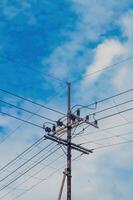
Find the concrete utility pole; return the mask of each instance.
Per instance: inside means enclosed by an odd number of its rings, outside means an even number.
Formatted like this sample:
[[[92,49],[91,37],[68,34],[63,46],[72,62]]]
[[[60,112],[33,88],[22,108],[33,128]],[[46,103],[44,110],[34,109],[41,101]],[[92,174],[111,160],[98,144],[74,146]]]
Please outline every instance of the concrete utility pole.
[[[65,182],[65,181],[67,174],[67,169],[65,169],[63,173],[63,177],[60,190],[59,193],[58,200],[61,200],[63,190]]]
[[[72,83],[68,82],[68,104],[67,119],[67,145],[68,143],[67,148],[67,200],[71,200],[71,84]]]

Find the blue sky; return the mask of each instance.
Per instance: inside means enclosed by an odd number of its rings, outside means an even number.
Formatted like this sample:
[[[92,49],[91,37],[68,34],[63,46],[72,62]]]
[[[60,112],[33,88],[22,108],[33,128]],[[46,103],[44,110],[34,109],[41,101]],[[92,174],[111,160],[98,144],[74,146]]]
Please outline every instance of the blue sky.
[[[17,94],[53,107],[66,112],[66,89],[64,83],[49,76],[50,75],[65,82],[72,81],[72,104],[86,104],[111,95],[131,88],[133,79],[133,60],[129,60],[107,70],[103,70],[104,67],[109,66],[133,56],[133,2],[130,0],[97,0],[62,0],[24,0],[20,1],[16,0],[0,0],[0,76],[1,84],[0,88],[13,92]],[[132,177],[133,165],[131,161],[133,148],[131,143],[128,147],[122,148],[118,148],[117,153],[113,150],[99,152],[88,161],[83,158],[74,164],[75,169],[73,185],[73,200],[78,200],[82,198],[87,200],[90,195],[91,200],[104,199],[110,200],[121,199],[131,200],[133,179]],[[3,165],[11,158],[15,156],[42,134],[43,132],[23,124],[19,131],[4,142],[0,147],[4,153],[1,159]],[[43,191],[43,185],[40,185],[38,190],[34,191],[35,200],[40,193],[39,199],[42,199],[43,192],[47,199],[52,200],[53,196],[57,194],[58,189],[57,184],[61,179],[61,175],[58,174],[45,185],[46,190]],[[21,123],[18,121],[1,116],[0,129],[0,134],[1,140],[5,137]],[[0,92],[0,99],[2,99],[27,109],[37,112],[38,107]],[[133,117],[132,113],[129,115],[125,115],[100,124],[102,128],[115,123],[124,123],[124,116],[127,121]],[[0,110],[25,118],[30,117],[30,115],[15,110],[1,103]],[[45,110],[39,110],[38,112],[55,119],[59,116]],[[80,183],[77,177],[80,165],[85,170],[80,174],[81,181]],[[26,194],[19,200],[30,200],[30,194]],[[44,122],[33,116],[33,122],[43,123]],[[123,100],[132,98],[132,94],[128,94],[127,96],[123,96]],[[122,131],[131,129],[131,127],[115,130],[119,133]],[[48,194],[47,188],[53,187],[53,194]],[[88,179],[92,179],[92,185],[88,189]],[[121,98],[115,99],[117,103],[122,102]],[[8,196],[7,199],[13,200],[13,196]],[[107,102],[107,105],[112,105],[112,102]],[[92,167],[89,173],[88,166]],[[98,109],[103,108],[103,103]],[[8,152],[11,147],[13,152]],[[102,170],[106,165],[106,171]],[[101,172],[101,176],[99,173],[99,168]],[[86,174],[89,176],[86,180]],[[82,191],[78,190],[83,187]],[[99,73],[94,72],[99,71]],[[110,163],[108,157],[110,158]]]
[[[94,54],[95,48],[106,39],[113,38],[117,39],[120,41],[127,38],[123,36],[119,22],[112,19],[116,18],[118,19],[131,9],[131,1],[124,3],[106,2],[100,1],[97,7],[95,1],[91,7],[89,1],[86,7],[84,0],[83,3],[71,1],[57,1],[52,2],[46,1],[23,1],[22,2],[16,1],[1,1],[1,12],[0,16],[1,22],[1,61],[2,79],[3,87],[10,90],[14,90],[15,89],[22,94],[30,97],[41,98],[38,96],[43,94],[44,86],[46,81],[41,78],[43,75],[43,71],[55,74],[56,70],[59,77],[63,74],[62,79],[74,79],[77,77],[81,77],[81,74],[85,73],[87,65],[91,64]],[[52,80],[47,83],[48,87],[47,94],[53,91],[51,84]],[[66,53],[68,48],[71,48],[70,55]],[[86,12],[88,7],[90,14]],[[10,84],[5,81],[7,78]],[[66,71],[66,75],[65,73],[61,71]],[[89,22],[89,16],[90,18],[90,25]],[[81,3],[81,9],[79,8]],[[98,20],[96,20],[98,16]]]

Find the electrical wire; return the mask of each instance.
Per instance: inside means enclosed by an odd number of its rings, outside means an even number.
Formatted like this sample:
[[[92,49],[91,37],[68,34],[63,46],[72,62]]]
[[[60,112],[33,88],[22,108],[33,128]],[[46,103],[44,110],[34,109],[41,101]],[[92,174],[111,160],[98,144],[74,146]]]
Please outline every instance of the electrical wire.
[[[107,148],[120,145],[124,144],[131,143],[133,142],[133,140],[127,140],[129,141],[119,142],[121,143],[116,143],[108,145],[103,145],[100,147],[94,148],[93,150],[101,149],[106,148]]]
[[[50,178],[55,174],[61,170],[66,166],[64,165],[62,166],[56,170],[46,177],[44,178],[40,181],[32,186],[27,190],[24,192],[23,192],[11,200],[16,200],[27,193],[28,192],[29,192],[39,185],[45,181],[46,181]],[[82,156],[82,154],[77,156],[73,159],[72,158],[72,162],[76,161],[78,158]]]
[[[128,100],[130,101],[121,102],[123,103],[117,104],[115,105],[104,109],[91,114],[90,115],[96,114],[100,114],[99,113],[107,111],[111,109],[116,108],[119,106],[120,106],[133,102],[133,100]]]
[[[24,166],[32,160],[37,156],[40,154],[54,143],[52,142],[49,144],[38,152],[39,153],[34,154],[32,157],[27,160],[13,171],[3,178],[1,179],[0,180],[1,183],[3,181],[13,174],[18,170]]]
[[[107,115],[96,120],[100,121],[114,116],[119,114],[133,110],[133,107],[131,107],[131,108],[120,111],[109,115]]]
[[[33,115],[41,118],[52,122],[56,122],[56,121],[46,117],[42,115],[38,114],[26,109],[20,107],[5,101],[1,100],[0,101],[1,102],[15,108],[21,110],[25,112]]]
[[[20,64],[20,62],[15,59],[12,58],[8,56],[8,57],[4,55],[1,54],[0,56],[1,58],[5,58],[9,61],[13,63],[19,64],[19,68],[20,66],[21,68],[24,67],[27,69],[31,70],[32,71],[41,73],[41,75],[42,79],[44,75],[45,76],[46,76],[60,83],[65,84],[66,84],[66,82],[60,79],[45,71],[40,70],[36,68],[35,69],[29,66],[27,68],[27,66],[24,62],[22,67],[22,64],[21,66],[22,62],[22,60]],[[43,76],[42,75],[43,73]]]
[[[2,171],[13,163],[21,157],[30,150],[36,145],[40,142],[43,141],[41,140],[45,138],[43,137],[40,138],[30,146],[25,150],[17,156],[12,160],[5,165],[1,168],[0,169],[0,173]]]
[[[30,160],[31,161],[31,163],[28,167],[23,170],[24,171],[18,172],[18,171],[20,168],[27,164],[26,162],[26,164],[24,163],[16,169],[9,174],[9,176],[10,176],[15,173],[16,174],[17,172],[17,174],[14,178],[13,176],[13,179],[9,180],[11,181],[18,177],[18,174],[22,175],[23,175],[23,173],[31,167],[34,165],[32,164],[35,164],[41,160],[44,156],[52,150],[56,148],[55,147],[58,145],[56,145],[51,149],[49,150],[42,155],[36,160],[33,162],[32,161],[33,159]],[[37,177],[32,175],[27,174],[24,176],[28,176],[28,178],[32,178],[39,179]],[[43,163],[40,163],[40,165],[43,165]],[[28,159],[27,162],[29,162],[29,161]],[[7,178],[6,176],[5,180]]]
[[[15,119],[26,123],[31,125],[35,127],[37,127],[43,129],[43,126],[39,125],[34,123],[21,118],[15,116],[8,113],[7,113],[0,111],[0,112],[2,115],[6,115],[7,116]]]
[[[23,176],[23,173],[27,170],[33,166],[33,162],[31,165],[30,165],[22,171],[18,173],[17,171],[17,176],[13,177],[14,178],[10,180],[10,182],[17,178],[18,178],[18,174]],[[52,151],[53,149],[57,150],[54,148],[58,145],[55,145],[52,150],[51,148],[49,151],[45,152],[45,154],[44,154],[38,159],[34,162],[34,164],[35,164],[40,161],[40,160],[44,158],[44,156],[48,155],[46,154]],[[32,178],[39,180],[41,179],[37,177],[36,178],[37,173],[37,171],[35,174],[31,175],[30,175],[26,173],[25,176],[28,176],[28,179],[26,180],[30,180]],[[44,168],[44,166],[43,163],[40,163],[40,165],[43,165],[43,169],[46,167],[46,164]],[[38,173],[40,173],[40,169],[39,172]]]
[[[46,169],[48,167],[49,167],[58,160],[64,156],[64,154],[59,155],[56,159],[55,159],[49,163],[44,167],[40,170],[36,172],[32,175],[33,177],[39,174],[40,173]],[[32,177],[30,177],[28,178],[19,184],[16,186],[18,187],[16,187],[2,196],[1,198],[0,196],[0,199],[2,199],[6,197],[8,195],[13,191],[15,190],[22,185],[31,179]],[[41,182],[43,179],[40,179]]]
[[[4,180],[13,174],[19,169],[29,162],[38,155],[42,152],[47,148],[53,144],[55,142],[51,142],[49,145],[36,154],[28,160],[25,161],[27,162],[25,162],[20,166],[9,174],[7,176],[0,180],[0,182],[4,181]],[[46,155],[45,154],[43,155],[37,160],[36,161],[35,163],[34,161],[35,165],[36,165],[36,162],[38,162],[39,162],[42,157]],[[28,167],[32,168],[33,165],[31,165]],[[19,176],[23,175],[23,173],[19,173],[22,174]],[[55,145],[55,146],[56,147],[58,144]],[[15,179],[16,180],[18,177],[15,178]],[[53,150],[53,149],[54,148],[50,149]],[[13,181],[14,183],[14,180]],[[11,182],[12,182],[12,181],[11,180]],[[31,166],[31,167],[30,167],[30,166]]]
[[[37,186],[48,179],[50,176],[49,174],[48,178],[45,178],[39,181],[41,182],[37,183],[27,190],[23,192],[19,195],[12,200],[15,200],[19,198],[19,197],[24,195],[26,193],[30,191]],[[127,143],[132,142],[133,142],[133,140],[125,142],[109,145],[108,145],[101,147],[95,148],[95,150],[101,148],[105,148],[118,145]],[[56,172],[60,170],[61,169],[56,170],[55,174],[56,173],[58,173]],[[52,172],[52,174],[53,174],[53,173]]]
[[[65,116],[67,115],[65,114],[64,113],[54,109],[41,104],[37,102],[35,102],[22,96],[18,95],[14,93],[1,88],[0,87],[0,91],[2,91],[3,92],[11,95],[18,98],[31,103],[35,105],[39,106],[46,109],[57,113]]]
[[[94,131],[90,133],[84,133],[83,135],[95,134],[105,131],[109,130],[120,127],[130,124],[133,124],[133,121],[132,121],[122,124],[114,126],[109,127],[104,129],[101,129],[97,131]],[[82,137],[80,135],[82,132],[80,134],[80,132],[76,134],[76,137]]]
[[[43,129],[43,127],[37,124],[31,122],[23,119],[10,114],[3,112],[0,111],[1,114],[6,115],[8,116],[16,119],[22,121],[26,123],[34,126],[39,128]],[[111,117],[116,115],[122,113],[132,110],[133,108],[130,108],[125,110],[109,115],[108,115],[104,117],[97,119],[98,121]]]
[[[80,143],[80,145],[82,145],[90,143],[94,143],[94,142],[106,140],[111,139],[117,137],[118,138],[122,136],[133,134],[133,131],[129,131],[131,132],[127,132],[122,134],[114,134],[113,136],[105,137],[99,139],[91,140],[85,141],[87,142]]]
[[[19,129],[23,126],[25,122],[23,122],[12,131],[4,138],[2,139],[4,140],[0,141],[0,144],[2,144],[11,136]],[[56,93],[53,97],[53,94],[46,104],[48,104],[50,102],[56,97],[60,95],[60,93]],[[41,106],[40,108],[36,110],[36,114],[37,112],[38,114],[41,109]],[[34,115],[32,115],[28,117],[27,120],[31,119]],[[61,94],[62,92],[66,86],[62,88],[61,89]]]
[[[126,117],[121,114],[119,115],[127,122],[129,122]],[[117,105],[114,99],[112,99],[112,100],[115,106],[116,105]],[[119,108],[116,107],[116,110],[119,112],[120,111]]]
[[[89,125],[87,125],[87,126],[77,133],[74,134],[73,138],[74,138],[81,134],[87,129],[89,129],[87,128],[91,126]]]
[[[101,69],[88,74],[82,76],[82,77],[72,81],[74,83],[75,83],[83,79],[84,78],[91,76],[103,71],[111,69],[113,67],[117,66],[117,67],[121,64],[131,60],[133,59],[133,55],[132,57],[129,57],[118,62],[108,66],[104,67]]]
[[[35,164],[24,172],[20,175],[11,181],[7,183],[9,184],[4,185],[0,190],[1,191],[6,188],[17,180],[19,179],[28,172],[34,168],[38,165],[45,160],[50,156],[56,152],[60,147],[59,147],[55,150],[52,149],[54,148],[50,149],[53,151],[50,153],[42,159]]]
[[[35,178],[34,175],[27,175],[29,176],[27,180],[29,180],[31,178]],[[61,156],[62,158],[64,154],[62,154]],[[19,173],[23,175],[23,172]],[[40,159],[35,162],[37,162],[41,159],[39,158]],[[45,155],[41,156],[42,159],[43,156]],[[40,169],[39,172],[37,173],[40,173]],[[50,149],[53,150],[53,149],[54,148]],[[56,146],[59,144],[55,145]],[[53,141],[52,143],[54,143]],[[27,170],[26,168],[25,170]],[[59,146],[59,148],[60,148],[60,147]],[[32,165],[31,166],[32,168]],[[30,167],[30,166],[29,165],[29,167]],[[43,167],[43,169],[44,169],[44,168]],[[16,176],[16,178],[17,178],[17,177]],[[24,182],[25,182],[25,181],[24,180]],[[0,197],[0,199],[1,199],[1,198]]]
[[[89,108],[91,106],[96,105],[94,104],[98,103],[96,104],[101,103],[103,102],[111,99],[117,97],[128,93],[133,91],[133,88],[129,89],[119,93],[106,98],[102,99],[90,104],[83,106],[85,105],[75,105],[70,109],[76,108],[74,107],[80,106],[80,108],[78,109]]]

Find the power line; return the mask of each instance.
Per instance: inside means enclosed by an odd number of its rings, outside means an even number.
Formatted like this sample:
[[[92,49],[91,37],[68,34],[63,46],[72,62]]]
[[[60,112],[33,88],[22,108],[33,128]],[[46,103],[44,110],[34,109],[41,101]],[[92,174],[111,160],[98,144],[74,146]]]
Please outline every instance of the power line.
[[[31,149],[40,142],[43,141],[41,140],[45,138],[43,137],[40,138],[30,146],[25,150],[17,156],[12,160],[6,164],[6,165],[1,168],[0,167],[0,171],[2,171],[6,168],[17,160]]]
[[[41,104],[37,102],[35,102],[22,96],[15,94],[14,93],[1,88],[0,87],[0,91],[1,91],[5,93],[9,94],[16,97],[28,102],[29,102],[33,104],[41,107],[46,109],[57,113],[65,116],[67,115],[59,111],[48,107]]]
[[[43,78],[42,73],[45,77],[46,76],[60,83],[65,84],[66,84],[66,82],[60,79],[49,73],[45,71],[42,71],[36,68],[35,69],[29,66],[27,68],[27,66],[24,62],[22,67],[22,64],[21,66],[22,62],[21,60],[21,64],[19,61],[12,59],[14,58],[12,58],[8,56],[8,57],[4,55],[0,55],[1,58],[5,58],[9,61],[13,63],[19,64],[19,68],[20,66],[21,68],[24,67],[27,69],[31,70],[32,71],[41,73],[41,77]]]
[[[20,107],[10,103],[2,100],[0,100],[0,102],[1,102],[15,108],[23,111],[33,115],[39,117],[43,119],[45,119],[52,122],[56,122],[56,121],[41,115],[33,112],[31,111]]]
[[[132,121],[122,124],[114,126],[109,127],[104,129],[100,129],[100,131],[98,130],[99,131],[94,131],[90,133],[84,133],[83,135],[95,134],[103,131],[109,130],[120,127],[130,124],[133,124],[133,121]],[[80,137],[80,135],[83,131],[80,132],[75,135],[78,137]]]
[[[121,102],[123,103],[117,104],[115,105],[104,109],[91,114],[89,115],[98,114],[102,112],[104,112],[117,107],[120,106],[124,105],[128,103],[133,102],[133,100],[128,100],[130,101]]]
[[[93,143],[98,141],[109,140],[107,139],[117,138],[118,136],[118,138],[122,136],[133,134],[133,131],[129,132],[128,132],[121,134],[115,134],[112,136],[102,138],[94,140],[89,140],[80,144],[81,145],[88,144],[89,143]]]
[[[107,148],[120,145],[124,144],[131,143],[133,142],[133,140],[129,140],[127,141],[126,141],[118,143],[108,145],[104,145],[100,147],[94,148],[94,150],[100,149]]]
[[[0,180],[1,183],[3,181],[13,174],[18,170],[28,163],[32,160],[37,156],[40,154],[54,143],[52,141],[51,143],[42,149],[37,153],[23,163],[13,171],[3,178],[1,179]]]
[[[18,126],[14,129],[14,130],[9,133],[11,134],[8,134],[5,138],[4,137],[2,141],[0,141],[0,145],[1,144],[4,142],[12,135],[19,129],[20,129],[25,122],[23,122]],[[54,96],[52,95],[46,104],[50,102],[52,101],[50,100],[54,100],[52,99],[60,95],[60,93],[56,93]],[[36,110],[36,114],[37,113],[41,110],[41,106],[40,108]],[[27,118],[27,120],[31,119],[34,115],[31,115],[31,116]],[[61,87],[61,93],[63,89],[64,90],[65,87],[63,87],[62,89]]]
[[[28,172],[34,168],[38,165],[45,160],[50,156],[56,152],[60,147],[56,148],[56,150],[54,150],[53,149],[52,147],[51,150],[53,150],[52,152],[50,153],[42,159],[35,164],[24,172],[20,175],[11,181],[6,185],[3,186],[0,190],[1,191],[6,188],[20,178]]]
[[[11,164],[6,167],[6,169],[3,169],[0,174],[2,174],[3,172],[5,172],[5,171],[9,172],[11,175],[12,171],[10,171],[9,170],[7,171],[8,168],[12,167],[13,165],[15,165],[19,160],[24,160],[24,161],[29,162],[27,159],[25,159],[26,160],[22,159],[22,157],[18,155],[19,156],[18,159],[16,159],[14,162],[11,163]],[[27,152],[26,151],[24,155],[22,155],[23,156],[27,155],[28,153],[32,151],[32,149],[30,149]],[[39,143],[36,144],[36,146],[33,147],[36,147],[41,144],[40,143],[42,143],[43,141],[40,141]],[[36,163],[32,161],[32,159],[30,160],[32,163]],[[22,164],[23,166],[26,165],[24,163]],[[16,172],[15,173],[17,173],[17,170],[15,168]],[[21,167],[19,166],[21,168]],[[39,153],[38,153],[39,154]],[[36,157],[36,156],[35,156]],[[14,160],[14,159],[13,159]],[[27,164],[27,163],[26,163]]]
[[[126,117],[125,117],[121,114],[119,115],[127,122],[129,122]],[[116,104],[116,103],[114,99],[112,100],[114,104],[115,106]],[[118,107],[117,109],[118,113],[120,111]]]
[[[45,139],[43,137],[41,138],[36,142],[32,145],[31,146],[31,147],[30,147],[23,152],[18,156],[7,164],[7,165],[0,169],[0,171],[3,170],[5,169],[3,168],[5,168],[15,161],[16,160],[30,149],[31,149],[32,146],[33,146],[43,139]],[[18,126],[12,133],[13,133],[22,126],[22,124]],[[30,116],[30,117],[31,118],[33,115]],[[55,95],[54,96],[55,98]],[[56,96],[57,96],[57,95],[56,94]],[[53,97],[52,96],[52,98],[53,98]],[[39,110],[40,110],[40,109],[39,108]]]
[[[2,199],[9,194],[14,190],[17,190],[18,187],[19,186],[20,186],[32,178],[34,178],[40,181],[41,180],[43,180],[36,177],[37,173],[38,174],[46,168],[51,166],[50,165],[57,161],[58,159],[62,158],[64,154],[59,155],[56,159],[55,159],[48,164],[44,166],[46,167],[43,167],[43,168],[32,175],[28,175],[27,173],[28,178],[29,179],[27,179],[18,185],[17,186],[17,187],[13,188],[10,189],[13,189],[1,197],[0,198],[1,199]],[[37,161],[33,163],[35,163],[39,161],[39,160],[45,156],[46,155],[42,155],[38,160],[35,160]],[[30,166],[32,166],[30,167],[34,166],[32,164],[29,166],[28,167],[28,168],[24,170],[27,170]],[[49,153],[52,149],[53,151],[53,148],[51,149],[46,153]],[[22,175],[23,173],[24,172],[20,172],[18,173]],[[55,147],[57,146],[56,144]],[[15,178],[17,178],[16,176]],[[56,150],[55,151],[56,153]]]
[[[96,103],[99,104],[97,103],[102,103],[103,102],[111,99],[125,94],[133,91],[133,88],[132,88],[130,89],[129,89],[119,93],[106,98],[102,99],[90,104],[83,106],[85,105],[74,105],[72,108],[72,109],[78,106],[80,106],[80,109],[86,108],[90,108],[88,107],[95,105]]]
[[[28,178],[18,185],[16,186],[18,187],[16,187],[10,191],[6,193],[6,194],[1,197],[0,198],[1,199],[2,199],[8,195],[13,191],[15,190],[22,185],[28,181],[32,178],[32,176],[34,176],[45,170],[48,166],[49,167],[58,160],[64,156],[64,154],[59,155],[56,159],[55,159],[49,163],[44,167],[40,170],[34,173],[31,177]],[[40,179],[41,182],[43,179]],[[26,191],[27,193],[27,190]]]
[[[72,82],[76,83],[75,82],[81,81],[80,80],[89,76],[91,76],[103,71],[110,69],[113,67],[118,66],[123,63],[124,63],[133,59],[133,55],[132,57],[129,57],[118,62],[111,65],[105,67],[101,69],[88,74],[82,76],[82,77],[72,81]]]
[[[64,165],[62,166],[58,169],[53,172],[49,175],[41,180],[37,183],[32,186],[27,190],[14,198],[11,200],[16,200],[27,193],[27,192],[31,191],[31,190],[39,185],[45,181],[46,181],[55,174],[65,167]],[[73,163],[75,161],[80,157],[82,156],[80,155],[81,156],[76,156],[73,160],[72,158]]]
[[[31,179],[29,178],[34,178],[34,176],[32,175],[28,175],[29,177],[27,180]],[[7,176],[11,175],[11,174],[16,172],[17,170],[16,168],[16,170],[12,172]],[[44,155],[42,156],[38,159],[39,160],[33,163],[35,163],[39,161]],[[23,165],[28,162],[30,162],[28,161],[32,159],[30,159],[23,164],[21,165]],[[63,153],[62,155],[60,155],[58,159],[64,155]],[[18,173],[22,175],[23,175],[22,171],[21,173]],[[50,164],[56,161],[57,159],[52,162]],[[49,151],[53,150],[53,148],[49,150]],[[35,154],[32,158],[36,156]],[[29,166],[33,167],[33,165],[28,166],[31,167]],[[40,173],[40,170],[37,172]],[[18,177],[14,178],[16,179],[17,178],[18,180]],[[6,176],[4,179],[7,178]],[[53,143],[54,142],[50,143],[53,144]],[[4,194],[3,198],[5,196]],[[56,144],[55,147],[57,146]],[[36,172],[35,175],[37,174]],[[50,146],[49,144],[48,146]],[[47,166],[49,166],[48,164]],[[10,193],[9,191],[8,193]],[[59,146],[59,148],[60,148],[60,147]],[[56,153],[56,150],[55,151]],[[47,151],[47,153],[48,153],[48,152]],[[39,153],[38,152],[38,154],[39,154]],[[15,160],[15,159],[14,158],[14,160]],[[20,166],[19,167],[20,169]],[[31,169],[31,168],[30,167],[30,169]],[[44,169],[44,168],[43,167],[43,169]],[[29,172],[29,169],[28,170]],[[1,179],[1,181],[2,181],[2,180]],[[13,181],[14,183],[14,180]],[[25,182],[25,181],[24,180],[24,182]],[[16,188],[15,187],[15,189],[16,189]],[[0,199],[1,199],[1,198],[0,197]]]
[[[35,184],[36,185],[30,186],[32,187],[27,190],[23,192],[12,200],[16,200],[22,196],[26,194],[25,193],[29,192],[30,191],[34,188],[36,187],[43,182],[47,180],[47,177],[45,178],[41,180],[39,180],[41,181]],[[107,145],[100,147],[95,148],[94,150],[105,148],[107,148],[120,145],[124,144],[131,143],[133,142],[133,140],[129,140],[131,141],[127,141],[119,143],[108,145]],[[50,174],[53,174],[54,176],[54,174],[58,172],[61,168],[62,170],[62,167],[58,169],[55,171],[55,173],[54,172]],[[48,178],[51,176],[53,175],[51,175],[49,175]]]
[[[33,166],[33,163],[35,164],[41,160],[43,157],[44,159],[44,155],[45,156],[50,152],[56,148],[54,147],[58,146],[56,145],[51,149],[49,150],[38,159],[30,165],[26,168],[25,169],[25,170],[21,172],[17,172],[17,170],[15,170],[15,173],[17,173],[17,177],[16,175],[13,179],[9,180],[11,181],[15,179],[18,178],[18,174],[22,175],[23,177],[23,173],[27,170]],[[37,174],[32,175],[26,174],[27,177],[28,175],[28,180],[31,178],[36,178],[34,179],[40,180],[40,179],[34,176]],[[40,166],[42,164],[43,166],[43,163],[40,163]],[[19,165],[19,170],[21,168]],[[24,163],[23,166],[25,165]]]
[[[32,122],[28,121],[23,119],[10,114],[0,111],[1,114],[3,115],[7,115],[7,116],[18,120],[26,123],[39,128],[43,129],[43,126],[41,126]]]
[[[114,108],[116,108],[123,105],[133,102],[133,100],[129,100],[124,102],[123,102],[119,104],[115,104],[114,106],[108,107],[104,109],[100,110],[96,112],[90,113],[89,116],[93,116],[100,113],[110,110]]]
[[[131,108],[120,111],[109,115],[105,116],[101,118],[97,119],[99,121],[104,120],[104,119],[112,117],[119,114],[133,110],[133,107],[131,107]]]

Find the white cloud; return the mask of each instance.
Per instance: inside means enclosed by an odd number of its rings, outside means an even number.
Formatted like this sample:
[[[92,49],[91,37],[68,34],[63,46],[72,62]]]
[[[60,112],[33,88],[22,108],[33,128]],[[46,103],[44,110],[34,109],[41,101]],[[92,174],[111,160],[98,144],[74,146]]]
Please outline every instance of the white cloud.
[[[83,84],[84,86],[87,85],[91,82],[97,80],[99,76],[103,73],[104,73],[104,71],[100,71],[101,70],[106,67],[112,64],[114,59],[123,54],[124,54],[124,48],[122,44],[118,41],[114,39],[110,39],[112,40],[107,40],[105,41],[101,44],[99,44],[95,51],[95,57],[93,62],[90,67],[89,65],[87,68],[85,76],[89,74],[92,74],[96,72],[97,71],[98,71],[100,72],[96,74],[95,75],[86,77],[84,81],[83,79]]]
[[[126,16],[123,17],[121,21],[122,25],[122,29],[125,36],[127,36],[129,41],[131,42],[132,41],[133,43],[133,11],[131,11],[127,13]]]
[[[71,66],[72,63],[74,58],[75,58],[77,51],[81,49],[82,48],[80,42],[73,40],[68,43],[64,44],[61,46],[57,47],[54,51],[49,57],[49,58],[43,61],[44,66],[45,65],[48,65],[50,68],[49,72],[54,75],[54,76],[62,79],[67,77],[66,76],[70,77],[69,76],[69,72],[71,71],[71,68],[68,67]]]
[[[123,89],[132,88],[133,76],[133,69],[127,66],[127,67],[125,66],[121,68],[122,69],[118,71],[120,72],[116,72],[118,73],[114,76],[113,82],[114,86],[118,89],[117,90],[121,91]]]
[[[91,57],[93,53],[91,47],[86,47],[86,45],[90,43],[97,42],[104,39],[104,34],[110,30],[114,26],[118,24],[118,22],[123,14],[123,8],[127,6],[131,2],[129,1],[124,2],[118,1],[113,0],[108,2],[99,1],[81,0],[75,1],[77,0],[71,0],[73,9],[76,14],[77,14],[78,18],[76,25],[73,29],[73,31],[65,31],[64,35],[67,36],[67,40],[62,44],[56,48],[54,50],[46,61],[43,61],[43,65],[48,64],[49,68],[49,72],[58,77],[66,78],[67,79],[71,79],[75,78],[75,70],[77,75],[78,74],[83,72],[86,66],[86,64],[90,63]],[[115,45],[116,49],[121,48],[119,43],[117,40]],[[79,58],[78,54],[81,50],[85,54],[81,56],[79,61],[78,58]],[[117,21],[113,20],[117,18]],[[117,43],[119,47],[116,47]]]
[[[120,69],[121,70],[117,71],[113,81],[114,87],[115,87],[119,90],[127,88],[131,88],[132,87],[133,77],[133,69],[132,64],[133,66],[133,61],[131,60],[127,61],[129,62],[123,64]],[[133,48],[132,50],[133,42],[133,25],[132,27],[133,19],[133,11],[131,11],[127,13],[125,17],[122,18],[121,23],[121,28],[123,32],[123,36],[126,37],[126,41],[123,45],[123,48],[125,48],[125,52],[124,57],[132,57],[133,53]]]

